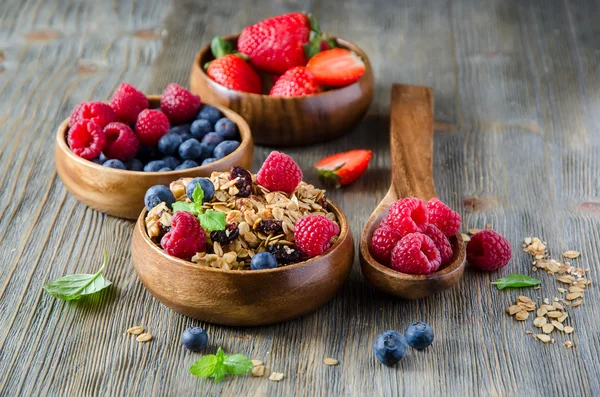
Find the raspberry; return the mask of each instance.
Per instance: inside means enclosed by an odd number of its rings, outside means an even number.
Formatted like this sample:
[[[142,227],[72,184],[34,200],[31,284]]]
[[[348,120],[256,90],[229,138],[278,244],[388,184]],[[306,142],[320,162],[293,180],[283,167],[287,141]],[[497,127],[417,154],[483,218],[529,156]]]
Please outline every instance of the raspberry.
[[[509,243],[505,238],[495,231],[487,229],[481,231],[474,235],[468,243],[466,248],[467,254],[467,260],[470,264],[483,271],[492,271],[503,267],[507,265],[511,258],[512,254],[511,248]]]
[[[69,124],[70,126],[80,121],[92,121],[99,125],[102,129],[108,124],[112,122],[117,121],[117,117],[113,109],[109,105],[102,102],[82,102],[77,105],[71,114]]]
[[[382,221],[382,225],[386,225],[393,229],[402,236],[404,236],[410,233],[424,232],[428,223],[428,215],[427,204],[422,200],[418,198],[406,198],[394,202],[389,208],[388,216]]]
[[[301,218],[296,224],[294,231],[294,236],[296,244],[299,250],[312,257],[320,254],[327,250],[330,246],[330,240],[339,234],[340,230],[338,225],[327,217],[320,215],[312,215]]]
[[[392,229],[385,226],[381,226],[373,232],[371,241],[370,252],[373,257],[382,264],[389,266],[391,254],[392,250],[401,238],[399,234]]]
[[[156,146],[160,138],[168,132],[169,128],[169,121],[166,115],[159,110],[151,109],[144,109],[139,115],[135,127],[136,134],[140,142],[145,145],[152,146]]]
[[[451,209],[437,198],[433,198],[426,204],[429,211],[429,222],[439,228],[447,237],[451,237],[457,233],[460,229],[462,219],[459,214]]]
[[[109,124],[103,129],[106,136],[106,144],[103,153],[110,159],[117,159],[121,161],[127,161],[135,157],[139,149],[139,142],[137,137],[128,125],[121,122],[114,122]]]
[[[302,179],[302,171],[292,158],[285,154],[273,150],[266,159],[257,174],[256,179],[257,183],[271,191],[282,191],[289,194],[294,191]]]
[[[161,240],[161,245],[167,254],[183,259],[188,260],[198,252],[202,252],[205,250],[206,238],[204,230],[201,226],[199,220],[191,213],[183,211],[178,211],[173,216],[170,231],[163,236]]]
[[[451,260],[453,256],[453,252],[452,247],[448,239],[435,225],[429,224],[425,230],[424,234],[431,238],[440,253],[441,261],[441,265],[445,265]]]
[[[117,90],[114,93],[110,103],[111,108],[113,109],[119,121],[132,125],[136,123],[139,113],[143,110],[149,108],[149,103],[147,97],[141,92],[131,85],[126,83],[121,83]]]
[[[68,139],[67,139],[69,146],[73,152],[76,155],[89,160],[93,159],[100,155],[106,143],[106,137],[101,127],[93,121],[87,121],[83,120],[76,123],[71,126],[68,132]]]
[[[440,253],[431,238],[422,233],[409,233],[399,241],[394,248],[391,255],[391,268],[404,273],[425,275],[434,272],[440,267],[441,263]]]
[[[166,114],[171,123],[176,124],[181,124],[194,119],[200,107],[201,103],[200,97],[194,94],[177,84],[172,83],[168,85],[162,94],[160,105],[161,110]]]

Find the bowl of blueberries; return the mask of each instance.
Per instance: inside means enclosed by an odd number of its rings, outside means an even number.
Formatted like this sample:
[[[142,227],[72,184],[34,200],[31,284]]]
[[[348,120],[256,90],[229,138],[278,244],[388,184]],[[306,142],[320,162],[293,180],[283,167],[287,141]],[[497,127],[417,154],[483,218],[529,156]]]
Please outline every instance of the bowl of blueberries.
[[[55,160],[57,172],[66,188],[81,202],[99,211],[115,216],[135,220],[144,206],[144,195],[149,187],[159,184],[168,185],[171,181],[184,177],[208,176],[215,171],[226,171],[236,164],[250,169],[254,148],[250,129],[244,119],[236,113],[222,106],[202,103],[201,98],[176,84],[170,84],[161,95],[145,95],[127,83],[122,83],[109,102],[83,102],[77,105],[68,119],[64,120],[58,128],[55,143]]]

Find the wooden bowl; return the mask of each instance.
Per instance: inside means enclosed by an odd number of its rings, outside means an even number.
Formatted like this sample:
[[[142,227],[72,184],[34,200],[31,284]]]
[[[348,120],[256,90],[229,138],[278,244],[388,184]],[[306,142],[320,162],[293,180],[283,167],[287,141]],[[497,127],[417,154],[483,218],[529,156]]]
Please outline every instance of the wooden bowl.
[[[347,219],[338,207],[327,201],[340,224],[340,236],[334,245],[326,252],[307,261],[274,269],[260,270],[224,270],[202,266],[168,255],[151,241],[147,234],[144,222],[147,211],[143,210],[139,217],[133,235],[131,249],[133,266],[142,282],[154,297],[167,306],[182,314],[215,324],[239,326],[253,326],[271,324],[293,319],[315,310],[331,299],[340,289],[348,276],[354,259],[354,245]]]
[[[373,96],[374,82],[372,67],[366,54],[358,46],[337,37],[338,46],[349,49],[359,54],[366,64],[366,71],[359,80],[348,86],[302,97],[282,98],[241,92],[229,89],[215,82],[207,76],[203,68],[205,63],[214,59],[210,49],[210,45],[206,45],[197,55],[191,68],[190,85],[192,91],[208,102],[221,104],[237,112],[248,122],[253,133],[254,141],[259,144],[283,146],[304,145],[332,140],[351,130],[362,118],[366,113]],[[224,37],[224,39],[236,45],[239,34]]]
[[[244,119],[234,112],[222,106],[214,105],[228,118],[237,124],[240,133],[241,141],[240,146],[229,155],[210,164],[184,170],[176,170],[168,172],[145,172],[121,170],[102,166],[78,156],[71,151],[66,141],[69,119],[64,120],[58,128],[55,144],[55,161],[58,174],[67,189],[81,202],[99,211],[118,217],[130,219],[136,219],[144,205],[144,197],[148,188],[154,185],[163,184],[168,186],[171,181],[184,177],[209,176],[214,171],[227,171],[235,164],[249,169],[252,163],[254,147],[250,130]],[[148,96],[151,108],[158,108],[160,104],[160,96]]]

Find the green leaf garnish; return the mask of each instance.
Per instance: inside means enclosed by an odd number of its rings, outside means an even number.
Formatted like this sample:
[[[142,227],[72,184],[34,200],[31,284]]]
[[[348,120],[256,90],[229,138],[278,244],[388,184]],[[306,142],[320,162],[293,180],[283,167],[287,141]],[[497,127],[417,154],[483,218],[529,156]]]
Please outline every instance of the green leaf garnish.
[[[513,274],[508,276],[501,278],[491,283],[495,285],[500,290],[507,288],[511,288],[530,287],[538,285],[541,283],[541,280],[537,279],[521,274]]]
[[[213,377],[215,382],[219,382],[224,378],[226,374],[235,375],[242,375],[248,373],[253,367],[252,361],[247,357],[241,354],[229,355],[225,354],[220,346],[217,351],[216,355],[206,355],[199,359],[190,367],[189,372],[198,377]]]
[[[179,201],[172,204],[173,213],[180,211],[190,212],[191,213],[195,215],[199,214],[198,213],[197,206],[196,208],[195,203],[191,203]]]
[[[205,210],[202,206],[202,202],[204,197],[204,193],[199,183],[197,184],[192,194],[193,202],[190,203],[181,201],[173,203],[172,207],[174,213],[178,211],[185,211],[197,216],[203,228],[209,231],[225,230],[226,222],[225,214],[211,209]]]
[[[224,213],[209,209],[203,214],[197,215],[203,228],[212,231],[225,230],[226,226],[226,219]]]
[[[208,377],[212,375],[215,371],[216,366],[218,361],[216,355],[205,355],[198,360],[190,367],[189,372],[199,377]]]
[[[195,188],[193,192],[192,197],[194,204],[201,207],[203,203],[204,193],[199,183],[198,183]]]
[[[235,354],[226,356],[224,361],[224,365],[228,372],[233,375],[241,375],[246,373],[251,370],[254,366],[251,360],[247,357],[241,354]]]
[[[94,274],[78,274],[68,275],[53,281],[43,286],[43,288],[47,293],[56,298],[69,301],[72,300],[77,300],[86,295],[90,295],[98,292],[113,284],[102,276],[103,271],[108,261],[108,253],[104,251],[102,267]]]

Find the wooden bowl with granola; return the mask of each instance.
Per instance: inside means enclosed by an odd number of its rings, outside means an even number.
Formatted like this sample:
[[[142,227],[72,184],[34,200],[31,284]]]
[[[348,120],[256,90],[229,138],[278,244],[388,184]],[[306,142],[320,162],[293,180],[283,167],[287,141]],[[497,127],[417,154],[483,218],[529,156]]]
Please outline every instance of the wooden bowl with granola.
[[[328,301],[339,291],[349,274],[354,258],[354,245],[348,222],[342,211],[333,203],[325,198],[325,191],[301,181],[290,193],[266,188],[257,182],[258,177],[239,167],[233,167],[230,172],[213,172],[209,179],[214,188],[214,193],[207,202],[198,197],[198,179],[185,178],[174,181],[169,187],[176,201],[172,205],[162,202],[140,214],[134,231],[131,250],[134,267],[141,281],[155,298],[179,313],[216,324],[239,326],[253,326],[271,324],[293,319],[313,311]],[[181,247],[196,236],[199,229],[203,239],[199,250],[196,245],[192,251],[182,254]],[[314,251],[314,230],[326,230],[318,245],[319,251]],[[217,213],[221,214],[223,224],[219,227],[214,224]],[[325,227],[321,229],[314,225],[307,229],[307,225],[315,222]],[[208,216],[213,222],[205,223]],[[190,198],[190,185],[194,192]]]

